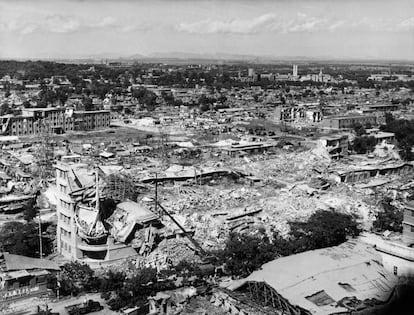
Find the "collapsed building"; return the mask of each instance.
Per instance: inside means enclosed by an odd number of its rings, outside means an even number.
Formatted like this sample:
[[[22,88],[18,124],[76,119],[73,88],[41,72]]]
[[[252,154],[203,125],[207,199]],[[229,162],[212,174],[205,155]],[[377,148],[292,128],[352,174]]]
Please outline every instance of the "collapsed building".
[[[259,314],[357,314],[372,307],[385,303],[392,294],[398,278],[382,266],[380,257],[373,247],[357,239],[348,241],[338,246],[310,251],[277,259],[263,265],[261,269],[254,272],[247,278],[231,282],[229,286],[215,294],[213,299],[216,304],[220,305],[232,314],[250,314],[250,312],[245,312],[243,306],[248,301],[249,306],[258,304],[262,312],[253,312]]]
[[[162,173],[156,176],[150,176],[142,178],[141,181],[143,183],[160,182],[170,182],[191,180],[202,181],[227,177],[236,179],[245,175],[240,172],[236,172],[229,169],[222,168],[204,167],[200,167],[177,165],[172,165]]]
[[[31,206],[35,201],[37,196],[36,192],[37,188],[34,182],[32,175],[26,171],[30,171],[28,167],[32,161],[32,156],[29,155],[25,156],[9,153],[3,155],[0,159],[0,214],[16,214]]]
[[[321,111],[319,103],[313,104],[303,104],[286,106],[280,106],[276,108],[273,117],[276,122],[289,122],[289,123],[301,120],[306,121],[310,123],[314,122],[313,123],[322,121],[323,117],[322,111]]]
[[[168,214],[168,218],[163,218],[161,214],[162,205],[155,205],[154,199],[148,198],[139,203],[128,199],[109,207],[104,201],[109,199],[110,194],[106,190],[105,199],[101,197],[101,188],[106,185],[99,177],[100,170],[89,168],[85,164],[77,163],[66,163],[60,162],[55,165],[57,172],[56,182],[57,190],[57,250],[65,259],[81,261],[93,266],[100,266],[130,258],[135,258],[149,254],[160,240],[181,235],[187,236],[187,232],[181,227],[177,229],[178,222]],[[112,203],[116,201],[111,198]]]
[[[352,165],[333,167],[330,170],[330,172],[337,182],[353,183],[361,181],[370,179],[380,175],[404,175],[409,174],[413,172],[413,164],[405,162],[399,161],[385,161],[385,163],[379,163]]]
[[[158,230],[162,225],[157,214],[152,212],[144,206],[130,200],[126,200],[116,206],[114,213],[108,218],[107,223],[111,226],[110,231],[116,241],[122,243],[132,242],[131,244],[133,248],[137,249],[139,254],[143,255],[152,249]]]
[[[115,238],[109,233],[109,228],[103,218],[100,205],[98,182],[98,176],[96,171],[89,169],[83,164],[72,164],[59,162],[55,167],[57,171],[56,182],[58,191],[57,196],[58,201],[57,206],[57,252],[67,259],[82,261],[91,265],[117,260],[134,256],[136,255],[136,251],[132,248],[124,243],[116,242]]]
[[[318,140],[320,144],[327,149],[328,152],[332,159],[340,159],[340,158],[348,156],[348,136],[346,135],[335,135],[337,136],[323,137]]]

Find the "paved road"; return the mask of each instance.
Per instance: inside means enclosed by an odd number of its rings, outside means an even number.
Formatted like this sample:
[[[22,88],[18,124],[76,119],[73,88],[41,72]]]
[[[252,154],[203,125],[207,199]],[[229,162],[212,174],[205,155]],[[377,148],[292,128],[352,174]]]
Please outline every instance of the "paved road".
[[[71,298],[65,298],[53,303],[47,303],[48,307],[54,312],[59,312],[60,315],[69,315],[65,308],[67,306],[75,304],[84,302],[86,298],[86,300],[91,299],[100,302],[104,306],[104,310],[88,313],[90,314],[115,315],[120,313],[109,310],[109,308],[101,297],[99,293],[93,294],[86,294]],[[39,299],[33,299],[29,300],[22,301],[7,313],[4,313],[12,315],[15,314],[30,314],[37,311],[37,304],[43,309],[45,308],[46,302]],[[20,312],[24,310],[24,313]],[[0,310],[0,314],[2,313]]]
[[[88,314],[97,314],[110,315],[119,314],[119,313],[109,310],[109,308],[106,304],[104,300],[102,299],[101,298],[99,293],[94,293],[96,294],[87,294],[79,296],[75,298],[65,299],[63,299],[54,303],[50,303],[49,306],[54,312],[58,312],[62,315],[68,315],[67,311],[65,310],[65,306],[71,305],[84,302],[86,300],[92,299],[92,300],[100,302],[104,307],[104,309],[100,311],[96,312],[92,312]]]

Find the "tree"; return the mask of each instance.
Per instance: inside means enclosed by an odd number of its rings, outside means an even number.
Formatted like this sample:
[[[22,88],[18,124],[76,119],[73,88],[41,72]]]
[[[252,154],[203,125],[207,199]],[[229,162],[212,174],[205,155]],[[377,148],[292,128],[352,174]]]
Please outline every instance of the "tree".
[[[403,139],[399,142],[399,146],[400,150],[399,152],[402,159],[406,161],[410,161],[413,160],[414,156],[412,150],[413,142],[408,139]]]
[[[106,296],[110,298],[107,303],[112,310],[118,310],[132,303],[135,305],[145,305],[147,302],[147,297],[155,292],[165,290],[165,288],[160,288],[160,284],[157,280],[157,273],[156,269],[148,268],[145,268],[136,270],[133,276],[125,279],[121,287],[119,279],[123,276],[114,272],[111,276],[116,277],[118,285],[117,286],[113,286],[114,290],[111,295]],[[169,290],[172,287],[168,287]]]
[[[172,93],[170,92],[163,91],[162,90],[161,95],[165,102],[169,105],[174,105],[175,103],[175,99]]]
[[[100,282],[100,291],[104,293],[105,293],[116,290],[120,290],[124,285],[125,279],[126,281],[126,277],[125,273],[121,271],[117,271],[109,270],[103,277]]]
[[[326,210],[318,210],[305,222],[291,222],[289,223],[291,230],[290,235],[295,245],[295,252],[300,252],[308,250],[334,246],[338,245],[346,241],[348,237],[354,237],[360,234],[360,230],[356,221],[355,218],[350,215]]]
[[[365,134],[366,132],[366,131],[363,125],[359,123],[356,123],[353,127],[354,130],[357,136],[361,136]]]
[[[28,222],[32,221],[33,219],[37,214],[39,209],[36,206],[36,200],[32,199],[34,200],[30,201],[27,205],[25,205],[23,212],[23,218]]]
[[[354,139],[354,140],[352,144],[352,149],[358,154],[364,154],[368,152],[372,152],[375,148],[376,140],[374,136],[368,136],[370,137],[364,136],[359,136]]]
[[[226,241],[225,248],[214,253],[217,258],[219,263],[224,263],[228,272],[235,276],[245,277],[265,263],[270,261],[280,256],[286,256],[310,250],[338,245],[346,241],[348,237],[353,237],[359,235],[360,230],[354,217],[350,215],[339,213],[332,211],[319,210],[312,215],[306,222],[289,222],[290,230],[288,238],[281,237],[278,232],[275,232],[272,239],[269,238],[264,230],[259,230],[254,235],[231,233]]]
[[[85,110],[86,111],[91,111],[95,108],[93,106],[92,99],[90,97],[86,96],[83,99],[82,103],[83,103]]]
[[[269,239],[264,231],[259,231],[254,235],[231,233],[226,242],[224,250],[216,253],[219,257],[219,261],[225,263],[228,270],[231,274],[243,277],[248,275],[265,263],[277,257],[277,254]]]
[[[381,202],[382,211],[378,212],[375,220],[373,223],[373,229],[378,232],[382,232],[387,230],[392,231],[398,232],[402,232],[403,211],[399,209],[391,204],[392,200],[391,198],[384,198]]]
[[[227,101],[227,97],[224,95],[220,95],[220,98],[219,96],[218,100],[220,103],[225,103]]]
[[[155,108],[157,104],[157,97],[155,93],[151,91],[150,91],[143,87],[139,87],[138,89],[133,89],[132,92],[132,97],[136,98],[144,107],[146,109],[149,111],[153,111]]]
[[[60,293],[63,295],[73,295],[75,296],[82,292],[85,292],[93,288],[93,285],[96,284],[96,279],[93,270],[86,264],[78,262],[71,262],[63,265],[60,273],[58,279],[60,287]]]
[[[25,100],[22,105],[23,105],[24,108],[31,108],[32,106],[30,101],[26,100]]]
[[[387,112],[385,114],[385,118],[386,126],[391,126],[395,121],[395,119],[391,113]]]
[[[12,109],[10,107],[7,102],[4,102],[0,107],[0,115],[6,115],[12,113]]]
[[[39,257],[39,234],[38,225],[33,222],[26,223],[14,221],[4,223],[0,231],[0,244],[4,251],[14,254],[32,257]],[[50,254],[52,250],[52,243],[50,239],[44,236],[42,237],[43,253],[46,255]]]
[[[68,91],[68,90],[69,89],[60,87],[61,88],[56,89],[55,93],[56,95],[57,100],[59,101],[61,105],[64,105],[68,99],[69,96]]]
[[[395,133],[395,136],[398,143],[399,152],[402,159],[409,161],[413,159],[414,157],[411,151],[414,144],[414,120],[395,119],[391,113],[386,113],[385,118],[386,124],[383,126],[381,126],[381,130]]]

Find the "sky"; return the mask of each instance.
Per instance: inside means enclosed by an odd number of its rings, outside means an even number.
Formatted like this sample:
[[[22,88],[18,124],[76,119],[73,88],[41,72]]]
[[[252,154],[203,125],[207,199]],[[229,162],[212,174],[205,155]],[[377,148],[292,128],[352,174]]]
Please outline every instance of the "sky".
[[[414,60],[414,0],[237,0],[0,0],[0,58],[67,58],[128,56],[137,54],[148,55],[159,53],[167,55],[176,52],[203,54],[225,54],[282,57],[381,59],[397,59]]]

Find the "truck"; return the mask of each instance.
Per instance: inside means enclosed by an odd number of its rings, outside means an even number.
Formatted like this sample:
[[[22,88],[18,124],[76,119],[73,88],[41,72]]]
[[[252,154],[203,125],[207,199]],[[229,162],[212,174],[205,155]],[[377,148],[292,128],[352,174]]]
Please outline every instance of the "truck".
[[[91,312],[94,312],[99,311],[103,309],[103,306],[98,302],[90,299],[86,301],[85,302],[71,305],[65,307],[65,308],[69,315],[80,315],[87,314]]]
[[[39,304],[37,307],[37,311],[36,313],[32,313],[32,315],[59,315],[59,313],[57,312],[53,312],[46,304],[45,308],[42,308]]]

